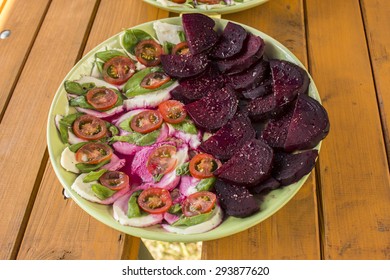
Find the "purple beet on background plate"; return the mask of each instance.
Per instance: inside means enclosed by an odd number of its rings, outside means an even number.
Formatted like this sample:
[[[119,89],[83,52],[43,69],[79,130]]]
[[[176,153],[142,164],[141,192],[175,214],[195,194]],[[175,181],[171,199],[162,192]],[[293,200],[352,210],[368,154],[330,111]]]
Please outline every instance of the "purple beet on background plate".
[[[220,180],[217,180],[214,187],[221,206],[225,211],[227,215],[242,218],[247,217],[260,210],[258,202],[256,200],[246,187],[243,186],[231,185],[227,183]]]
[[[246,142],[242,147],[238,149],[230,159],[213,173],[221,180],[235,185],[256,186],[270,177],[273,161],[274,153],[272,148],[263,141],[258,139],[253,139]]]
[[[214,58],[221,59],[226,59],[231,57],[239,53],[243,46],[245,40],[248,35],[247,31],[241,26],[229,21],[224,30],[217,43],[210,52],[210,56]]]
[[[308,150],[300,153],[292,154],[288,153],[280,152],[275,153],[274,162],[274,166],[272,172],[273,177],[280,182],[282,186],[289,185],[298,181],[305,175],[311,171],[315,165],[316,159],[318,155],[318,150]]]
[[[195,55],[203,52],[210,49],[215,45],[218,40],[218,34],[214,30],[215,23],[213,19],[202,14],[196,13],[191,14],[182,14],[182,20],[183,28],[185,33],[188,44],[189,49],[191,54]]]
[[[232,157],[236,150],[242,146],[246,142],[251,139],[255,137],[255,131],[252,126],[249,118],[245,114],[241,113],[236,113],[236,115],[226,124],[213,135],[200,145],[199,149],[206,153],[210,154],[217,158],[221,160],[227,160]]]
[[[168,54],[166,55],[161,55],[161,63],[164,70],[168,75],[174,78],[186,78],[195,76],[203,72],[208,67],[209,61],[207,55],[203,54],[193,55],[176,55]]]
[[[230,74],[234,74],[239,73],[249,68],[259,60],[263,55],[265,47],[265,44],[262,38],[259,37],[252,34],[249,34],[240,53],[229,59],[217,61],[217,65],[219,69],[222,73]]]
[[[228,122],[235,114],[237,109],[238,101],[234,90],[229,87],[225,87],[211,93],[197,101],[187,104],[185,108],[187,112],[195,123],[195,124],[204,129],[210,131],[214,131],[220,128]]]

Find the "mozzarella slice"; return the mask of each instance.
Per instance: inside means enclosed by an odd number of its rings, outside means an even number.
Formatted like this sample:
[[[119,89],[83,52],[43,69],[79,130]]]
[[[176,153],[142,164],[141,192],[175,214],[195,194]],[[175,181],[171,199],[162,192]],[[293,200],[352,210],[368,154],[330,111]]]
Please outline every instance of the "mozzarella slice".
[[[156,21],[153,25],[153,27],[156,33],[157,37],[161,44],[163,44],[166,42],[168,42],[176,45],[177,44],[181,42],[178,32],[183,31],[183,27],[182,26],[165,23],[158,21]]]
[[[61,154],[61,156],[60,163],[63,168],[68,171],[76,174],[80,173],[79,169],[76,167],[77,161],[74,153],[68,148],[70,147],[66,147]]]

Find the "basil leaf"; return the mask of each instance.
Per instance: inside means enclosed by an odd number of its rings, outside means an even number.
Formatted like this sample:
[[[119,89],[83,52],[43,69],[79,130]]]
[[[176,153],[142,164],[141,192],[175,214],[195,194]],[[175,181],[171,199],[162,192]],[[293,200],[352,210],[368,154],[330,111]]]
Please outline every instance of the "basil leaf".
[[[130,118],[128,119],[127,119],[123,121],[119,124],[119,127],[124,130],[129,132],[133,132],[133,130],[132,130],[130,125],[131,121],[131,118]]]
[[[126,30],[122,40],[123,47],[130,53],[135,56],[135,48],[136,46],[140,41],[152,39],[152,37],[146,32],[142,30],[136,29],[128,29],[130,30]]]
[[[96,66],[99,72],[102,73],[103,73],[104,63],[100,61],[95,61]]]
[[[134,132],[128,135],[117,136],[113,136],[110,140],[110,142],[115,142],[119,141],[123,142],[127,142],[131,144],[134,144],[138,146],[148,146],[154,144],[157,140],[160,134],[160,129],[153,131],[149,133],[143,134],[136,132]]]
[[[112,137],[113,136],[119,135],[119,129],[115,126],[109,123],[108,124],[108,129],[111,133]]]
[[[94,110],[95,109],[92,105],[88,103],[85,97],[86,96],[80,96],[69,100],[69,105],[73,107],[80,107],[86,109],[90,109]]]
[[[83,146],[89,142],[79,142],[81,143],[77,143],[69,146],[69,150],[73,152],[74,153],[75,153]]]
[[[82,173],[88,173],[92,171],[94,171],[98,169],[106,164],[110,162],[110,159],[103,161],[97,164],[93,164],[77,163],[76,166]]]
[[[162,181],[161,180],[164,175],[165,174],[160,174],[156,175],[153,175],[153,179],[155,183],[160,182],[158,181]]]
[[[62,118],[59,122],[61,125],[61,123],[69,127],[72,126],[73,122],[80,116],[84,114],[80,113],[73,113],[75,114],[71,114],[66,116]]]
[[[72,81],[67,80],[67,81],[64,82],[64,87],[66,92],[70,94],[83,95],[87,92],[79,83]]]
[[[91,82],[87,83],[84,83],[81,85],[84,90],[86,91],[84,92],[87,92],[92,89],[96,87],[95,83]]]
[[[175,45],[175,44],[165,41],[163,45],[163,49],[165,54],[171,54],[172,50]]]
[[[209,177],[211,178],[202,179],[196,186],[197,191],[208,191],[213,187],[216,180],[216,178],[214,177]]]
[[[172,226],[191,226],[199,224],[204,222],[208,220],[212,217],[214,211],[211,211],[206,213],[200,214],[195,216],[187,217],[183,215],[177,221],[172,224]]]
[[[142,87],[141,88],[141,83],[144,78],[144,77],[153,72],[155,72],[161,70],[161,68],[157,67],[148,67],[137,72],[127,81],[123,89],[124,92],[127,97],[130,97],[147,93],[148,93],[153,91],[157,89],[150,90],[152,89],[146,89]],[[159,89],[162,87],[158,88]]]
[[[186,41],[186,37],[184,31],[178,31],[178,35],[180,39],[181,43],[182,42]]]
[[[197,135],[198,131],[195,125],[192,121],[188,120],[184,120],[183,122],[176,124],[170,124],[177,130],[179,130],[189,134]]]
[[[105,50],[107,51],[103,51],[95,53],[95,57],[100,59],[104,62],[106,62],[111,59],[118,56],[124,56],[126,55],[122,52],[117,50]]]
[[[110,197],[116,193],[116,191],[112,190],[111,189],[104,186],[100,184],[93,184],[91,188],[91,190],[95,193],[93,194],[99,198],[99,199],[104,200]]]
[[[142,216],[142,213],[140,208],[137,202],[139,196],[142,191],[140,190],[135,192],[130,196],[128,203],[128,207],[127,216],[129,218],[133,218]]]
[[[69,134],[68,133],[68,126],[62,123],[59,123],[59,129],[61,141],[66,144],[67,143],[68,143]]]
[[[58,130],[59,128],[60,137],[62,142],[64,143],[68,143],[69,134],[68,131],[69,127],[71,127],[73,123],[78,117],[82,115],[81,113],[74,113],[76,114],[71,114],[64,117],[60,120],[58,121],[59,125]]]
[[[180,214],[182,212],[182,208],[180,203],[178,203],[173,205],[168,209],[168,212],[171,214]]]
[[[189,162],[187,162],[183,164],[176,169],[176,175],[179,176],[188,175],[190,174],[189,167]]]
[[[108,171],[109,170],[104,169],[100,169],[102,170],[94,171],[90,172],[88,175],[83,178],[83,182],[85,183],[94,182],[92,181],[97,181],[102,175]]]

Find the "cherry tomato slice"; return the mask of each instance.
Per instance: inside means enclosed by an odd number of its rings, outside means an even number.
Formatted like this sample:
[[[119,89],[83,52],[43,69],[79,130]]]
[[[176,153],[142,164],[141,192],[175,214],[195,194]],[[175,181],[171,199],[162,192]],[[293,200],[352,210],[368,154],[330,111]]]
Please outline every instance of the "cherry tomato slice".
[[[133,130],[140,133],[147,133],[153,131],[157,129],[162,125],[163,119],[161,115],[158,111],[154,110],[146,110],[136,115],[132,118],[131,123],[130,125]]]
[[[169,145],[164,145],[153,150],[148,158],[147,165],[148,170],[153,176],[157,176],[166,174],[173,170],[176,165],[177,160],[175,157],[177,150],[175,146]]]
[[[73,124],[73,131],[76,136],[82,139],[87,140],[97,140],[107,135],[107,130],[106,125],[104,121],[94,116],[90,115],[82,115],[75,120]]]
[[[129,176],[126,174],[122,172],[118,171],[109,171],[105,173],[99,178],[100,183],[104,186],[116,191],[119,190],[123,189],[129,186]]]
[[[103,77],[105,81],[111,84],[116,85],[120,85],[124,83],[131,77],[134,75],[136,67],[134,63],[131,59],[127,57],[118,56],[112,58],[104,63],[103,70]]]
[[[180,123],[186,118],[187,114],[186,110],[184,108],[184,104],[176,100],[168,100],[159,104],[158,109],[162,116],[162,117],[166,122],[175,124]]]
[[[157,214],[166,212],[171,206],[172,204],[172,200],[170,194],[166,189],[158,188],[152,188],[154,187],[146,189],[142,191],[138,198],[138,205],[145,211],[152,214]]]
[[[171,79],[166,73],[162,72],[152,72],[154,73],[149,73],[149,74],[145,76],[141,82],[141,87],[148,89],[154,89],[158,88],[164,84],[165,84],[171,80]]]
[[[77,151],[75,156],[77,161],[80,163],[93,164],[97,164],[111,158],[113,153],[112,149],[107,144],[96,142],[92,142],[88,143],[83,146]]]
[[[172,50],[172,54],[177,55],[186,55],[190,53],[189,47],[187,42],[181,42],[174,46]]]
[[[213,172],[219,168],[221,166],[221,162],[213,157],[213,156],[208,154],[202,153],[203,154],[198,154],[196,155],[190,160],[189,167],[190,172],[193,177],[200,179],[208,178],[213,176]]]
[[[161,63],[160,62],[160,57],[163,52],[162,48],[157,42],[152,39],[148,40],[144,40],[138,43],[135,49],[135,54],[138,61],[142,64],[148,67],[155,66],[156,66]]]
[[[175,3],[181,4],[186,2],[186,0],[170,0]]]
[[[87,102],[92,105],[95,109],[103,111],[112,108],[116,103],[118,99],[118,95],[114,92],[114,90],[106,88],[93,88],[87,92],[86,97]]]
[[[188,217],[195,216],[201,214],[210,212],[213,208],[215,204],[216,200],[216,196],[214,193],[207,191],[199,191],[201,192],[197,192],[190,195],[183,201],[182,206],[182,210],[184,215]]]

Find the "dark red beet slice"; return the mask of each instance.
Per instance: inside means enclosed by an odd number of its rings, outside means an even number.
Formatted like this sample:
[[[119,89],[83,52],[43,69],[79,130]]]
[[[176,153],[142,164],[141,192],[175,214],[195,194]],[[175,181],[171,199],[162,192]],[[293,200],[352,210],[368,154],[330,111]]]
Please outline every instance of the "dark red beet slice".
[[[284,151],[290,152],[296,150],[301,150],[310,149],[314,147],[323,139],[328,135],[330,125],[327,113],[324,107],[316,100],[307,95],[302,94],[298,97],[295,108],[289,127],[284,147]]]
[[[256,212],[260,211],[259,205],[253,195],[249,193],[248,189],[242,186],[231,185],[219,180],[218,179],[214,187],[221,206],[225,211],[227,215],[242,218],[247,217]]]
[[[291,184],[298,181],[305,175],[309,173],[313,168],[315,164],[316,159],[318,155],[318,150],[309,150],[296,154],[292,154],[280,152],[275,153],[274,166],[272,172],[272,174],[276,180],[278,180],[283,186]]]
[[[219,40],[210,53],[212,57],[220,59],[224,59],[229,58],[237,54],[241,51],[244,42],[248,34],[246,30],[241,26],[231,22],[228,22]]]
[[[295,100],[298,94],[303,94],[307,92],[308,86],[310,81],[307,72],[296,64],[287,61],[281,60],[270,60],[270,65],[273,82],[273,90],[277,105],[283,105]]]
[[[170,76],[176,78],[185,78],[195,76],[203,72],[207,68],[209,61],[205,54],[199,54],[197,55],[161,55],[161,60],[162,66],[165,72]]]
[[[182,14],[182,22],[184,30],[190,51],[194,55],[201,53],[209,49],[215,45],[218,40],[218,35],[213,29],[215,25],[214,20],[202,14],[196,13],[191,14]]]
[[[277,105],[277,103],[274,96],[272,95],[267,95],[265,96],[259,97],[249,102],[247,111],[251,119],[258,121],[277,116],[286,110],[286,106],[290,105],[289,104],[289,103],[281,105]]]
[[[267,193],[272,190],[279,188],[281,185],[279,181],[272,177],[271,177],[259,185],[249,189],[252,194],[263,194]]]
[[[225,125],[220,129],[212,136],[200,145],[199,147],[203,152],[211,154],[215,157],[221,160],[226,160],[232,157],[235,151],[239,148],[246,142],[251,139],[255,137],[255,132],[251,124],[250,120],[245,114],[241,113],[236,113],[236,115]]]
[[[283,149],[286,140],[289,127],[292,116],[294,112],[294,108],[290,107],[284,114],[273,119],[269,120],[261,134],[261,138],[269,145],[274,148]]]
[[[238,101],[235,92],[229,87],[225,87],[211,93],[199,100],[186,105],[185,108],[187,112],[191,117],[196,124],[197,125],[204,129],[212,131],[216,130],[220,128],[228,122],[234,115],[237,109]]]
[[[241,91],[241,95],[246,99],[248,99],[252,100],[272,93],[272,79],[269,77],[264,80],[256,87],[252,89],[246,90],[242,92]]]
[[[217,65],[219,69],[222,73],[233,74],[239,73],[249,68],[260,59],[263,55],[265,47],[265,44],[262,38],[251,34],[249,34],[240,53],[230,59],[218,61]]]
[[[234,153],[233,157],[221,166],[214,174],[220,179],[229,183],[233,184],[251,186],[255,186],[269,178],[273,161],[273,149],[263,141],[258,139],[253,139],[248,141]]]
[[[239,90],[251,89],[256,87],[262,81],[266,79],[269,74],[269,64],[266,60],[262,60],[258,62],[255,65],[243,72],[233,75],[229,76],[230,83],[234,89]]]

